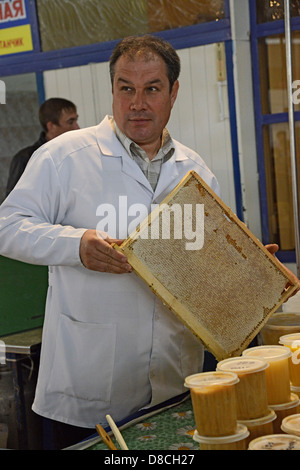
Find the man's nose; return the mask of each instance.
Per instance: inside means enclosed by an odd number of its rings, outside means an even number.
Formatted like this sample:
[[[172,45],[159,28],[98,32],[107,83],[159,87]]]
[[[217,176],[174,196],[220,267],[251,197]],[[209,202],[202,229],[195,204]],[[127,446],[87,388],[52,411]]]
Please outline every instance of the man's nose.
[[[131,109],[139,111],[144,109],[146,108],[146,104],[144,94],[141,92],[136,92],[133,97],[132,100],[131,105]]]
[[[76,130],[81,128],[80,127],[77,121],[75,121],[72,126],[72,130]]]

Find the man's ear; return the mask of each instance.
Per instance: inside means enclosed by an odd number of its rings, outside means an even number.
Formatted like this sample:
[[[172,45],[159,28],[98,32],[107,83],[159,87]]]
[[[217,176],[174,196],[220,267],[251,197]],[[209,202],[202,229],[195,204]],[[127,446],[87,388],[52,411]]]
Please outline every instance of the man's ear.
[[[174,104],[176,100],[179,88],[179,82],[180,81],[176,80],[173,85],[171,92],[171,106],[173,107]]]
[[[52,129],[53,131],[53,126],[54,126],[53,122],[49,121],[46,123],[47,133],[51,133]]]
[[[55,127],[56,126],[53,122],[49,121],[46,124],[47,130],[46,135],[48,141],[56,136]]]

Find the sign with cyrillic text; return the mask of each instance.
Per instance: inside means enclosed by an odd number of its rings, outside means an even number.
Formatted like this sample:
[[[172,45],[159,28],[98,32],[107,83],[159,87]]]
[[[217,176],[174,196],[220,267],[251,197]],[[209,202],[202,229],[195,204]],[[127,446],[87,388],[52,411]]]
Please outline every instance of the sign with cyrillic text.
[[[28,9],[27,0],[0,0],[0,56],[3,55],[32,51],[33,47],[31,28],[28,13]]]

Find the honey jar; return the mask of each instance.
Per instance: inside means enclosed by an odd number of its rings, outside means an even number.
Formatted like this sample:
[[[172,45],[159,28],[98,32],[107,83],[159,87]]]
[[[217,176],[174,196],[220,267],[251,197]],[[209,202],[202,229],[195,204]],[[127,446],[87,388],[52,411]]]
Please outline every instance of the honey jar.
[[[266,384],[266,375],[265,370],[270,366],[267,362],[261,359],[246,357],[241,357],[237,358],[232,358],[223,360],[217,364],[217,370],[233,372],[238,375],[239,381],[236,385],[237,411],[237,420],[249,420],[266,416],[269,412]]]
[[[293,414],[297,413],[300,402],[300,400],[298,396],[292,393],[289,402],[283,404],[275,405],[270,405],[270,408],[274,410],[276,414],[276,418],[274,422],[273,423],[273,427],[274,433],[280,434],[282,432],[281,425],[284,418]]]
[[[300,399],[300,387],[296,387],[292,385],[291,386],[291,392],[298,396]]]
[[[274,430],[273,423],[276,418],[276,414],[275,411],[270,409],[267,415],[260,418],[248,420],[239,421],[239,424],[242,424],[247,427],[248,431],[249,431],[249,435],[247,439],[247,444],[252,440],[258,437],[271,434],[275,431]]]
[[[212,372],[205,372],[188,376],[185,380],[185,386],[191,389],[191,396],[196,428],[200,436],[218,437],[235,434],[237,423],[237,419],[236,392],[235,387],[239,380],[235,373],[216,371]]]
[[[296,387],[300,387],[300,333],[295,333],[293,334],[285,335],[280,338],[279,343],[287,347],[291,350],[291,357],[289,358],[290,378],[291,384]]]
[[[265,371],[266,373],[266,382],[268,401],[268,405],[275,405],[289,402],[291,393],[290,388],[289,358],[291,355],[290,349],[284,346],[269,345],[271,346],[260,346],[249,348],[243,351],[243,356],[259,358],[263,359],[268,362],[269,366]]]
[[[259,340],[262,345],[278,345],[279,340],[281,336],[294,333],[300,332],[300,313],[292,313],[277,313],[271,316],[271,317],[261,330],[259,334]]]

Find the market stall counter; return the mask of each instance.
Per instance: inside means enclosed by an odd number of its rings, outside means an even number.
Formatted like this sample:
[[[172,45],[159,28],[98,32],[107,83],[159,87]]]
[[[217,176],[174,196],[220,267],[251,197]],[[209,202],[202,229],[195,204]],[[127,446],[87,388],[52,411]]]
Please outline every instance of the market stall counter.
[[[129,417],[125,424],[117,423],[120,430],[129,450],[168,450],[172,451],[181,450],[185,450],[192,451],[199,450],[199,444],[193,440],[193,436],[195,429],[195,423],[191,400],[189,394],[186,394],[172,401],[172,400],[156,408],[144,412],[141,416],[137,416]],[[69,448],[71,450],[109,450],[100,437],[96,433],[88,439]],[[118,450],[120,448],[118,443],[114,438],[113,434],[109,434]],[[109,433],[110,429],[104,428]]]

